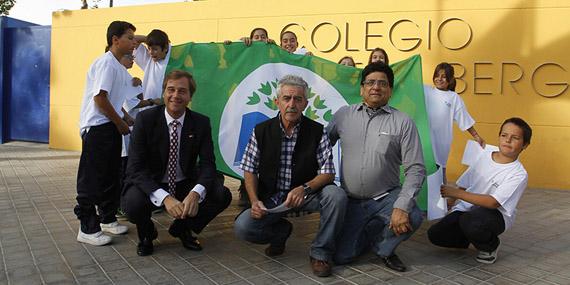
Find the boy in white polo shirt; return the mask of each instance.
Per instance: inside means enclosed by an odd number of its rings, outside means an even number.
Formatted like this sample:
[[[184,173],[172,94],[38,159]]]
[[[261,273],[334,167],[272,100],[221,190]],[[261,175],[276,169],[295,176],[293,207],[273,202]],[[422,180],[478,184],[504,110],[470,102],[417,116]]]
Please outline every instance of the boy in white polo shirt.
[[[162,103],[162,88],[166,67],[167,67],[170,55],[171,47],[168,36],[165,32],[155,29],[150,32],[147,36],[137,35],[136,38],[138,45],[135,51],[135,63],[144,71],[143,84],[143,90],[144,98],[155,105],[158,105]],[[140,108],[141,111],[150,107]],[[145,43],[146,47],[143,45],[140,43]]]
[[[453,207],[450,213],[428,229],[428,237],[433,244],[444,247],[459,248],[467,248],[471,243],[479,252],[475,259],[482,263],[490,264],[496,261],[500,241],[498,236],[507,229],[511,227],[514,221],[518,202],[527,186],[528,174],[518,159],[520,153],[530,144],[532,129],[525,121],[519,118],[511,118],[504,121],[499,132],[499,151],[486,151],[481,154],[476,162],[470,166],[457,182],[458,187],[446,185],[441,185],[441,193],[442,197],[459,200]]]
[[[77,241],[94,245],[103,245],[111,242],[111,237],[103,234],[105,232],[116,234],[127,233],[128,227],[118,224],[115,215],[119,205],[120,191],[121,144],[122,136],[129,133],[129,125],[120,117],[123,113],[122,106],[125,99],[125,89],[130,82],[125,67],[120,63],[120,59],[126,54],[131,54],[136,45],[134,34],[135,28],[132,24],[122,21],[113,21],[107,29],[107,43],[109,51],[95,60],[88,70],[85,89],[80,116],[80,132],[82,140],[82,151],[79,164],[77,182],[77,203],[74,210],[81,224],[77,237]]]

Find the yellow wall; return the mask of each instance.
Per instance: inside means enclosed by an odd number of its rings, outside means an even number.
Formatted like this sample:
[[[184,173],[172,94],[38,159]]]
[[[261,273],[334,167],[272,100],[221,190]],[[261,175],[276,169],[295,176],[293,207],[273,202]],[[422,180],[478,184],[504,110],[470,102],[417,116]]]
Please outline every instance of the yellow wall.
[[[563,148],[570,139],[570,93],[568,89],[570,62],[567,52],[570,48],[570,5],[565,1],[360,1],[356,3],[344,1],[260,1],[211,0],[205,1],[93,10],[66,11],[53,13],[52,38],[50,148],[79,150],[81,146],[77,127],[86,71],[93,60],[104,51],[106,26],[113,20],[126,20],[136,25],[137,33],[145,34],[155,27],[168,32],[172,43],[221,41],[225,39],[236,39],[248,34],[253,27],[261,26],[267,28],[270,38],[278,39],[279,32],[288,25],[298,34],[299,41],[316,55],[335,61],[345,55],[352,55],[358,63],[367,62],[369,49],[379,46],[386,49],[392,63],[418,53],[422,55],[425,82],[430,85],[433,69],[438,62],[445,61],[456,63],[456,73],[459,77],[458,88],[470,112],[477,122],[476,127],[488,142],[496,144],[499,124],[507,117],[518,116],[528,121],[534,129],[532,144],[521,157],[530,175],[530,187],[570,189],[570,181],[565,174],[570,167],[570,152]],[[455,130],[455,138],[449,162],[449,179],[454,180],[464,169],[459,162],[468,134]],[[141,71],[135,68],[132,73],[140,75]]]

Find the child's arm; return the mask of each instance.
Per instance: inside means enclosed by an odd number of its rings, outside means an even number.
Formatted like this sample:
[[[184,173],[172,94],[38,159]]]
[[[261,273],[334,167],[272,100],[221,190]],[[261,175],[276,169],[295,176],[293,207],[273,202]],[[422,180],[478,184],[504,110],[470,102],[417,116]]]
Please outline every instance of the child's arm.
[[[475,129],[474,126],[469,127],[467,130],[472,136],[479,144],[482,148],[485,148],[485,140],[481,137],[479,135]]]
[[[440,189],[441,195],[442,197],[447,198],[459,199],[470,203],[479,206],[491,209],[495,209],[501,206],[495,198],[490,195],[484,194],[476,194],[467,192],[465,188],[456,187],[447,185],[442,185]]]
[[[98,109],[108,118],[114,123],[120,133],[124,135],[131,133],[127,124],[116,112],[107,97],[108,95],[107,91],[104,90],[100,90],[99,94],[93,97],[94,102]]]
[[[146,36],[142,35],[135,35],[135,39],[137,43],[137,44],[135,48],[142,43],[145,43],[146,41]]]

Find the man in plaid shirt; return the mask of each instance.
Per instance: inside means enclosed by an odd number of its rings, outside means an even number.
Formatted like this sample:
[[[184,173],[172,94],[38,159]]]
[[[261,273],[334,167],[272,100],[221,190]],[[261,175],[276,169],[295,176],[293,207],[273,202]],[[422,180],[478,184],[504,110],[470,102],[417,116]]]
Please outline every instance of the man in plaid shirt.
[[[260,244],[269,244],[265,251],[266,255],[271,257],[283,254],[286,241],[292,230],[292,224],[284,218],[287,212],[271,213],[267,210],[283,204],[287,207],[320,212],[320,224],[318,232],[310,250],[310,262],[315,275],[325,277],[331,274],[330,260],[335,251],[335,241],[343,224],[347,200],[345,192],[333,183],[335,172],[331,145],[322,125],[302,115],[308,103],[306,96],[309,85],[300,77],[288,74],[279,81],[275,103],[279,109],[279,113],[276,117],[256,125],[245,151],[240,167],[244,172],[246,189],[252,206],[239,215],[235,223],[235,234],[241,239]]]

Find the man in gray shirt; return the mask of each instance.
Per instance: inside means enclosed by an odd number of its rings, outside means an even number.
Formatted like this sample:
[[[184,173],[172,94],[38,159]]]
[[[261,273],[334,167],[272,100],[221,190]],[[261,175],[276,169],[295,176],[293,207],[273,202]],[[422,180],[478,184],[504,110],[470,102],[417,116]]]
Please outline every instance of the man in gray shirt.
[[[333,146],[340,138],[342,153],[341,187],[347,192],[349,199],[346,211],[345,223],[339,238],[334,259],[337,264],[348,263],[371,247],[375,254],[379,256],[387,267],[399,271],[405,271],[406,267],[394,252],[396,247],[403,241],[409,238],[420,225],[423,219],[422,214],[416,204],[415,199],[422,186],[425,176],[424,160],[419,136],[415,124],[410,117],[387,104],[392,94],[394,75],[390,67],[382,63],[375,63],[367,65],[362,72],[361,87],[360,91],[363,98],[363,103],[342,107],[334,115],[333,119],[326,128]],[[403,165],[405,175],[404,183],[400,184],[400,168]]]

